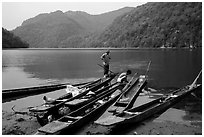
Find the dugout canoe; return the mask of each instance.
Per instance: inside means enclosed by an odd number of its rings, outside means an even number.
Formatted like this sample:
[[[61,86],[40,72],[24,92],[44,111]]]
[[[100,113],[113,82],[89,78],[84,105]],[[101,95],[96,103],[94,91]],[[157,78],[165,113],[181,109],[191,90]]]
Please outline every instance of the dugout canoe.
[[[64,83],[62,84],[46,85],[42,86],[28,87],[22,88],[8,89],[2,90],[2,99],[6,99],[15,97],[24,96],[35,95],[44,93],[53,91],[63,89],[67,87],[65,86],[71,83]],[[100,77],[99,79],[92,81],[81,83],[76,84],[72,84],[72,86],[80,87],[81,86],[85,85],[92,84],[101,80]]]
[[[34,113],[37,117],[38,122],[43,126],[43,125],[47,124],[48,120],[47,118],[51,115],[57,118],[61,116],[58,113],[59,109],[65,106],[65,107],[69,107],[69,109],[70,111],[78,109],[78,108],[87,103],[90,102],[97,97],[98,97],[97,94],[98,94],[109,88],[114,85],[111,85],[104,88],[103,87],[107,85],[115,76],[110,76],[112,77],[106,78],[101,82],[90,88],[75,96],[70,98],[70,96],[65,96],[65,98],[60,98],[60,100],[57,100],[52,103],[48,104],[43,104],[39,106],[34,107],[29,109],[30,112]],[[94,92],[96,96],[86,100],[82,99],[83,98],[91,91]],[[74,103],[75,101],[75,105],[73,105]]]
[[[121,94],[131,89],[132,85],[134,85],[134,82],[129,82],[125,87],[124,84],[118,84],[114,87],[108,90],[108,92],[107,92],[98,98],[97,98],[88,104],[77,110],[69,114],[42,127],[38,129],[37,133],[35,134],[40,135],[45,135],[67,134],[67,132],[68,132],[82,128],[85,124],[91,121],[92,121],[98,117],[112,104],[116,101]],[[122,87],[122,91],[121,89]]]
[[[176,90],[173,92],[169,94],[163,96],[150,102],[145,104],[138,107],[135,107],[122,112],[123,113],[119,113],[116,115],[112,115],[104,119],[99,120],[95,121],[95,123],[100,125],[107,126],[123,126],[127,124],[136,123],[140,122],[154,115],[165,111],[183,99],[201,86],[201,84],[195,84],[196,79],[192,84],[188,85]]]
[[[142,91],[142,89],[146,86],[147,82],[147,80],[145,76],[139,76],[139,77],[137,76],[132,82],[131,86],[128,87],[128,90],[127,90],[121,94],[119,98],[118,98],[114,104],[112,104],[98,120],[104,119],[105,118],[109,116],[110,115],[115,115],[133,107],[134,103],[139,95]]]
[[[134,80],[132,86],[130,86],[128,90],[122,94],[114,104],[107,110],[111,113],[121,113],[123,111],[133,107],[134,103],[139,95],[142,91],[142,89],[146,86],[147,82],[146,77],[141,77],[141,76]]]
[[[102,81],[103,83],[103,78],[101,78],[94,81],[85,83],[84,84],[70,85],[69,86],[73,86],[71,87],[76,88],[80,90],[85,90],[93,87],[101,83]],[[71,94],[72,93],[67,93],[57,98],[53,101],[48,104],[49,105],[55,104],[59,103],[59,100],[68,99],[72,97]],[[66,91],[66,87],[64,88]],[[69,85],[65,85],[67,86]],[[42,105],[44,105],[43,103]]]
[[[64,105],[59,108],[56,108],[55,110],[47,112],[40,117],[38,115],[37,119],[41,126],[43,126],[49,122],[51,122],[52,121],[48,121],[48,117],[52,116],[53,119],[51,120],[55,119],[58,119],[63,116],[63,115],[68,114],[80,108],[81,107],[82,107],[90,102],[91,102],[96,99],[103,95],[104,93],[105,95],[107,91],[108,93],[110,89],[114,87],[114,86],[119,83],[114,83],[110,85],[100,89],[96,91],[94,95],[90,94],[92,95],[87,95],[86,93],[86,95],[79,98],[75,99],[71,101],[66,102]],[[65,110],[66,108],[66,111],[62,113],[60,113],[60,110]],[[41,111],[40,113],[42,113]]]
[[[56,107],[67,102],[72,101],[76,99],[80,98],[87,94],[89,91],[96,92],[97,90],[105,85],[106,85],[115,77],[111,77],[107,78],[101,79],[99,83],[97,83],[91,87],[87,89],[83,92],[79,94],[76,96],[69,98],[71,97],[67,94],[64,95],[58,98],[54,101],[51,103],[44,105],[46,104],[42,104],[39,106],[34,107],[29,110],[29,111],[34,112],[38,112],[49,111],[47,110],[54,108],[52,107]]]

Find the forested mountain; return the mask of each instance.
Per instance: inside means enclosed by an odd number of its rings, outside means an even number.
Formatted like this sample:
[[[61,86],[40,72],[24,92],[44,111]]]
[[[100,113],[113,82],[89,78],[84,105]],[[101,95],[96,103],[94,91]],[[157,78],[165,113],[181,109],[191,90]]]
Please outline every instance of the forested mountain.
[[[49,14],[41,14],[24,22],[21,27],[16,28],[13,32],[18,36],[29,43],[31,47],[35,47],[39,48],[46,47],[52,47],[50,48],[56,47],[62,41],[66,39],[70,36],[84,33],[85,29],[79,25],[76,21],[72,19],[67,17],[64,13],[60,11],[56,11]]]
[[[99,46],[114,47],[175,47],[189,47],[190,45],[198,47],[198,46],[202,46],[202,3],[188,2],[182,3],[184,2],[177,2],[169,3],[165,2],[163,3],[148,3],[136,8],[130,12],[119,17],[115,19],[111,26],[104,31],[98,38],[93,40],[97,42]]]
[[[11,32],[7,31],[6,29],[2,28],[2,49],[9,48],[27,48],[30,46],[25,42],[23,42],[20,38],[16,36]]]
[[[157,2],[155,3],[147,3],[134,9],[130,8],[125,8],[115,11],[98,15],[91,15],[84,12],[77,12],[69,11],[64,13],[60,11],[47,14],[42,14],[26,21],[21,26],[14,30],[14,33],[26,41],[33,47],[62,47],[66,48],[73,47],[77,48],[80,47],[115,47],[119,48],[124,47],[152,47],[156,48],[161,47],[185,47],[196,46],[194,47],[202,46],[202,2]]]
[[[18,36],[29,43],[31,48],[32,47],[40,48],[45,47],[69,47],[70,39],[72,39],[77,40],[74,38],[89,35],[89,33],[97,33],[105,29],[106,26],[110,25],[115,18],[123,14],[132,10],[134,8],[128,7],[126,7],[118,10],[98,15],[91,15],[87,13],[79,11],[69,11],[64,13],[61,11],[56,11],[51,13],[41,14],[33,18],[27,20],[23,22],[21,26],[16,28],[17,29],[13,30],[14,34]]]
[[[99,32],[103,30],[109,25],[113,22],[113,20],[117,17],[134,9],[133,7],[125,7],[118,10],[113,11],[97,15],[91,15],[85,12],[79,11],[71,11],[65,12],[69,18],[71,18],[76,21],[84,28],[89,32],[94,32],[99,31]]]

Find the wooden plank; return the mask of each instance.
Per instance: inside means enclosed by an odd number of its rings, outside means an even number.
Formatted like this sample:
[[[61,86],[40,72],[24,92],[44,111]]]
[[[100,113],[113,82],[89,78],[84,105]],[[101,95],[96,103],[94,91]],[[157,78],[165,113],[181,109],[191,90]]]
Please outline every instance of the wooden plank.
[[[64,128],[69,126],[71,123],[72,122],[64,122],[58,121],[54,121],[44,126],[39,129],[38,130],[38,131],[43,132],[49,134],[53,134],[61,130],[61,129],[65,129]]]

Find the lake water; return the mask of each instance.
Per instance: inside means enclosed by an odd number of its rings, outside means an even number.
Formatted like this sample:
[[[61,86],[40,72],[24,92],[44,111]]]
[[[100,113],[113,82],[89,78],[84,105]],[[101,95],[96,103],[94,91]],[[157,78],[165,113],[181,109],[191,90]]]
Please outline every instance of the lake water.
[[[2,88],[5,89],[25,87],[58,83],[67,82],[76,83],[95,79],[103,76],[103,68],[96,64],[102,64],[100,57],[106,50],[98,49],[57,49],[23,49],[19,50],[2,50]],[[111,60],[110,69],[114,72],[121,72],[130,69],[134,73],[145,74],[150,60],[151,62],[150,68],[148,73],[148,84],[147,86],[157,90],[166,89],[178,88],[186,85],[192,83],[202,67],[202,49],[194,49],[192,50],[186,49],[126,49],[125,50],[111,49]],[[178,120],[187,121],[202,121],[202,90],[197,91],[200,98],[196,98],[191,95],[173,107],[177,110],[173,112],[175,120],[178,116]],[[43,103],[42,98],[44,95],[55,98],[65,93],[65,91],[60,90],[50,93],[42,94],[19,99],[3,103],[2,108],[3,111],[11,111],[11,107],[15,105],[17,110],[25,109],[29,106],[35,106]],[[141,96],[139,100],[148,101],[151,99],[147,96]],[[173,114],[168,111],[165,117],[167,118]],[[86,127],[85,130],[76,134],[86,134]],[[197,80],[200,84],[202,81],[202,76]],[[123,131],[125,132],[120,134],[127,134],[133,131]],[[202,123],[198,122],[198,126],[202,127]]]
[[[100,57],[105,50],[98,49],[94,50],[88,50],[50,49],[43,50],[33,49],[27,49],[23,50],[2,50],[2,85],[3,89],[24,87],[48,84],[49,83],[71,82],[82,81],[86,79],[92,79],[97,78],[103,76],[103,69],[96,64],[102,64]],[[179,87],[183,86],[192,82],[201,69],[202,65],[202,50],[200,49],[188,50],[190,49],[175,50],[149,49],[147,50],[111,50],[111,60],[110,69],[114,72],[120,72],[125,71],[129,69],[140,74],[145,74],[149,61],[151,61],[150,69],[148,73],[149,79],[149,84],[154,87],[158,88],[165,87]]]

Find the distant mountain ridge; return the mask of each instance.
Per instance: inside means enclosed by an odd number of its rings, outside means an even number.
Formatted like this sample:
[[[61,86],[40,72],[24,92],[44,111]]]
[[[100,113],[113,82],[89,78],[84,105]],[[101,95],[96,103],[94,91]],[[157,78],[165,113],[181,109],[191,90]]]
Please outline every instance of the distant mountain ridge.
[[[197,47],[202,46],[202,2],[156,2],[154,3],[148,3],[140,6],[136,8],[130,12],[122,15],[114,20],[112,24],[96,39],[93,41],[97,41],[102,47],[152,47],[156,48],[161,47],[166,47],[170,48],[175,47]]]
[[[28,42],[31,47],[44,47],[48,48],[52,47],[61,48],[72,48],[105,47],[126,48],[124,47],[143,48],[167,48],[198,47],[202,46],[202,2],[150,2],[134,8],[128,7],[114,11],[98,15],[91,15],[85,12],[79,11],[75,12],[71,11],[64,12],[60,11],[45,14],[41,14],[24,22],[20,27],[16,28],[13,32],[23,40]]]
[[[97,15],[91,15],[85,12],[77,11],[68,11],[64,13],[61,11],[57,11],[49,13],[40,14],[33,18],[31,18],[23,22],[21,26],[16,28],[13,32],[13,33],[29,43],[30,47],[41,48],[45,47],[48,48],[58,47],[64,43],[65,45],[68,38],[69,40],[71,36],[72,37],[84,35],[90,33],[100,32],[104,30],[107,26],[111,24],[115,18],[134,9],[134,8],[130,7],[126,7],[115,11]],[[66,45],[64,46],[68,46],[70,45]]]
[[[103,47],[126,48],[182,48],[186,47],[190,48],[202,46],[202,2],[156,2],[154,3],[147,3],[143,5],[139,6],[128,12],[122,15],[117,17],[105,30],[100,33],[95,33],[91,35],[83,36],[79,36],[71,37],[65,41],[60,47],[68,47],[65,45],[71,45],[76,48],[79,47]]]

